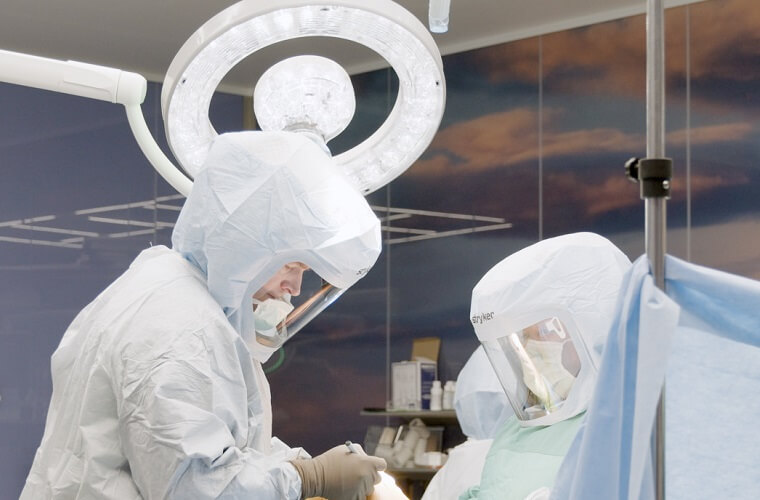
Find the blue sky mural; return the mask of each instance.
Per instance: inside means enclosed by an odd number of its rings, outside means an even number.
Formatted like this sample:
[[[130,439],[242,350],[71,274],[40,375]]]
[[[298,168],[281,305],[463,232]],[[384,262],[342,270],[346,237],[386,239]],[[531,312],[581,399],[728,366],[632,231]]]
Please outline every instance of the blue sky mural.
[[[613,240],[633,259],[643,252],[644,210],[636,186],[624,177],[623,166],[628,157],[645,155],[645,20],[637,17],[446,56],[448,103],[440,130],[422,159],[389,186],[369,196],[372,205],[489,217],[512,223],[510,228],[413,242],[388,244],[370,274],[285,346],[285,363],[271,374],[275,434],[316,454],[349,438],[361,442],[367,425],[379,422],[358,416],[361,408],[383,406],[387,398],[387,364],[408,358],[414,337],[441,336],[440,378],[453,379],[478,343],[468,322],[470,292],[482,275],[501,259],[539,239],[573,231],[596,231]],[[120,107],[0,84],[0,374],[0,462],[0,498],[17,497],[42,433],[51,390],[49,358],[74,315],[125,269],[140,250],[151,244],[167,244],[176,210],[182,199],[161,199],[156,205],[124,207],[106,215],[142,223],[140,234],[107,237],[125,230],[75,214],[77,210],[152,200],[174,194],[142,158]],[[674,190],[669,205],[669,252],[699,263],[760,280],[760,11],[753,0],[712,0],[667,12],[667,153],[674,158]],[[335,154],[359,142],[381,123],[392,106],[396,80],[386,69],[353,77],[359,102],[351,130],[330,144]],[[100,235],[66,247],[23,244],[11,238],[32,238],[29,231],[2,222],[54,214],[66,227]],[[383,222],[397,231],[384,234],[391,240],[410,228],[449,230],[474,228],[477,220],[412,216]],[[238,129],[242,120],[242,98],[218,95],[212,105],[212,121],[219,131]],[[159,85],[151,84],[144,110],[155,135],[165,148],[158,103]],[[38,231],[34,237],[42,240],[51,236]]]

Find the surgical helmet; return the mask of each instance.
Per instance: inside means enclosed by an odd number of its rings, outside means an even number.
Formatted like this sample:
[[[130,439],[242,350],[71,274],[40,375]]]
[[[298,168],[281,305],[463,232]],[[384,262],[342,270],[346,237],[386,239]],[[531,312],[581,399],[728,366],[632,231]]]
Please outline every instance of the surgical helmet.
[[[586,410],[592,395],[606,337],[613,322],[617,299],[624,275],[631,266],[629,259],[607,239],[593,233],[577,233],[544,240],[507,257],[486,273],[472,291],[471,321],[517,417],[524,426],[550,425],[574,416]]]
[[[381,245],[379,221],[364,198],[341,174],[328,154],[318,145],[306,137],[292,132],[246,131],[219,135],[213,143],[203,167],[194,180],[193,188],[182,209],[172,236],[173,248],[206,273],[208,289],[240,334],[249,342],[254,329],[253,295],[284,266],[291,263],[302,263],[310,268],[317,282],[310,292],[300,294],[301,301],[271,339],[275,348],[294,334],[368,272],[379,256]]]
[[[457,377],[454,403],[457,419],[464,434],[472,439],[493,439],[501,426],[513,412],[497,377],[485,353],[483,346],[479,346],[473,353],[465,364]]]

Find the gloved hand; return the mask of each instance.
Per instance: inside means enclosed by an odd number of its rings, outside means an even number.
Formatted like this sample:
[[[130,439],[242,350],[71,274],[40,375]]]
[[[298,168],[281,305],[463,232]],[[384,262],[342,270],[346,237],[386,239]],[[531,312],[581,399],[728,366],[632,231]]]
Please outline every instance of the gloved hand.
[[[364,500],[373,490],[374,485],[380,481],[379,471],[386,469],[386,463],[384,459],[367,455],[363,453],[352,453],[346,445],[339,445],[312,459],[299,459],[289,462],[297,469],[302,481],[302,498],[317,497],[323,497],[329,500]]]

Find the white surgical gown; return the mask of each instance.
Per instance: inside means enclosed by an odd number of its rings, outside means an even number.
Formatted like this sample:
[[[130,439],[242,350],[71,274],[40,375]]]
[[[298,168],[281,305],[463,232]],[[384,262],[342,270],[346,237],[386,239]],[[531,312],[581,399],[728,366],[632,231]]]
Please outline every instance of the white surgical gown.
[[[444,466],[433,476],[424,493],[422,500],[456,500],[468,489],[479,484],[486,457],[493,441],[492,439],[470,439],[448,451],[448,458]]]
[[[163,246],[142,251],[129,269],[75,318],[52,358],[53,393],[44,435],[20,499],[132,499],[147,498],[214,499],[218,498],[297,499],[301,494],[301,479],[287,460],[307,454],[271,438],[271,411],[268,385],[260,365],[252,360],[244,343],[208,291],[204,275],[178,253]]]

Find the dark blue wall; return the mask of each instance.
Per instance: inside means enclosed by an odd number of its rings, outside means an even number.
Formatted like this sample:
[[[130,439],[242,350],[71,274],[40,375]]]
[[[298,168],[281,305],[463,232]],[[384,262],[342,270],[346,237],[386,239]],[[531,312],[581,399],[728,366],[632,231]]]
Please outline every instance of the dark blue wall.
[[[414,337],[441,336],[441,379],[453,379],[477,343],[468,321],[470,291],[482,275],[503,257],[544,237],[587,229],[608,236],[633,258],[643,251],[643,207],[636,188],[622,176],[626,158],[644,155],[644,20],[638,17],[444,57],[449,99],[441,129],[426,154],[401,178],[369,197],[372,204],[505,218],[513,228],[388,246],[371,273],[285,346],[285,363],[271,374],[275,433],[288,443],[318,453],[347,439],[361,442],[370,420],[358,416],[361,407],[382,407],[387,400],[387,363],[408,358]],[[49,359],[73,316],[127,267],[137,253],[150,244],[168,244],[170,228],[126,238],[87,238],[80,250],[1,241],[3,237],[51,239],[52,235],[7,229],[2,221],[56,214],[62,227],[104,232],[103,226],[74,215],[75,210],[149,200],[174,193],[142,157],[119,106],[1,84],[0,93],[0,441],[0,499],[17,497],[42,434],[51,389]],[[752,0],[702,3],[691,7],[690,74],[685,73],[685,8],[668,11],[668,152],[675,160],[674,193],[669,205],[669,249],[678,256],[740,274],[760,279],[760,149],[760,60],[752,48],[760,22],[750,15],[725,20],[726,4],[731,12],[754,8]],[[396,87],[385,70],[354,77],[359,106],[350,132],[330,144],[337,154],[368,136],[388,113]],[[218,94],[213,103],[212,120],[219,131],[240,129],[243,98]],[[155,135],[165,148],[158,101],[160,87],[152,83],[143,109]],[[472,227],[474,222],[419,217],[391,224],[445,230]],[[132,207],[117,214],[125,219],[172,222],[177,212]],[[731,37],[716,36],[715,19],[731,22]]]

